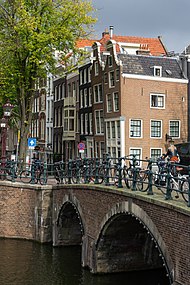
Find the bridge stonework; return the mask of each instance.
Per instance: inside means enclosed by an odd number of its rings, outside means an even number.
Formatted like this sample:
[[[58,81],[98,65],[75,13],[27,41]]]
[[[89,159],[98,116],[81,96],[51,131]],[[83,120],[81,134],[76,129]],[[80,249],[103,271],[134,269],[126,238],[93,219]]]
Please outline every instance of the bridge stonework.
[[[49,186],[25,185],[17,183],[1,182],[0,187],[0,237],[19,238],[34,240],[42,243],[52,242],[54,246],[78,244],[82,244],[82,265],[89,268],[94,273],[114,272],[131,270],[148,269],[164,266],[171,285],[189,285],[190,275],[190,224],[189,220],[190,212],[188,206],[172,201],[165,201],[162,195],[147,195],[143,193],[103,186],[85,185],[67,185]]]

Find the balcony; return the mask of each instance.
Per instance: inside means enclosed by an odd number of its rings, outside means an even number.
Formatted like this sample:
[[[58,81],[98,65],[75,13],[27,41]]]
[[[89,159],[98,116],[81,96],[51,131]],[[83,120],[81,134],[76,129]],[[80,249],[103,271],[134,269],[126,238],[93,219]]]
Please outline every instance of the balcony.
[[[72,106],[76,106],[76,98],[72,97],[66,97],[64,100],[64,107]]]
[[[75,140],[75,131],[64,131],[63,134],[63,141],[66,141]]]

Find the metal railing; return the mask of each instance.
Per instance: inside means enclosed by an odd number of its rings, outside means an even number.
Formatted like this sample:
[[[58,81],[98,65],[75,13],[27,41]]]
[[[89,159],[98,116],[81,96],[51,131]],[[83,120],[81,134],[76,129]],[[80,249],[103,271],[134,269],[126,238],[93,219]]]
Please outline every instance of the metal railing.
[[[3,161],[0,165],[0,179],[14,182],[18,182],[34,184],[38,183],[42,185],[51,184],[78,184],[82,183],[87,184],[91,183],[96,184],[103,184],[107,186],[114,186],[118,188],[126,188],[135,191],[146,192],[149,196],[159,192],[163,193],[166,200],[171,200],[175,198],[182,198],[186,202],[188,207],[190,206],[190,166],[185,166],[178,163],[174,163],[167,161],[162,162],[163,166],[159,160],[155,161],[148,159],[140,160],[134,155],[130,155],[125,157],[113,158],[107,154],[102,158],[89,158],[70,160],[67,162],[62,161],[49,164],[36,160],[30,163],[25,163],[18,161]]]

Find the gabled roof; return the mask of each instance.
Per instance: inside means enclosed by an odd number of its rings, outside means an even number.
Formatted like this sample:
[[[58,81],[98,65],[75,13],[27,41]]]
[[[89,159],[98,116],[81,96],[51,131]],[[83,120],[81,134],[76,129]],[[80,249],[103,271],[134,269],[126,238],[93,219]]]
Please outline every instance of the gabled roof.
[[[92,47],[93,43],[99,40],[95,39],[81,39],[79,40],[78,40],[76,44],[77,48],[79,48]]]
[[[116,41],[116,52],[119,53],[121,52],[120,47],[122,43],[125,47],[125,44],[138,44],[140,49],[141,48],[145,48],[145,47],[149,50],[150,54],[150,55],[157,56],[165,56],[167,55],[167,51],[165,47],[162,42],[161,37],[155,38],[150,38],[131,36],[126,36],[114,35],[113,34],[112,39]],[[80,48],[90,47],[92,46],[94,42],[99,42],[101,45],[100,51],[105,51],[107,42],[111,39],[110,36],[109,32],[104,32],[106,33],[102,33],[102,38],[98,40],[99,39],[81,39],[77,41],[77,47]]]
[[[118,54],[118,59],[122,62],[122,66],[123,66],[122,72],[128,74],[142,75],[149,76],[153,76],[154,74],[154,67],[162,67],[162,77],[166,78],[185,79],[186,79],[181,69],[178,61],[176,58],[164,57],[146,56],[138,55],[134,55]]]

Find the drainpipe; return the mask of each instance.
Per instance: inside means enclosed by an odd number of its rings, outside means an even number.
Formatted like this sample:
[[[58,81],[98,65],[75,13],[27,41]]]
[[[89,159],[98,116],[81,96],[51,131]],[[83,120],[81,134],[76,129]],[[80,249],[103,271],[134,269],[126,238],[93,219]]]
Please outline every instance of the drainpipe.
[[[122,116],[120,118],[120,138],[121,144],[120,142],[121,153],[121,157],[124,157],[125,155],[125,118],[126,117]]]

